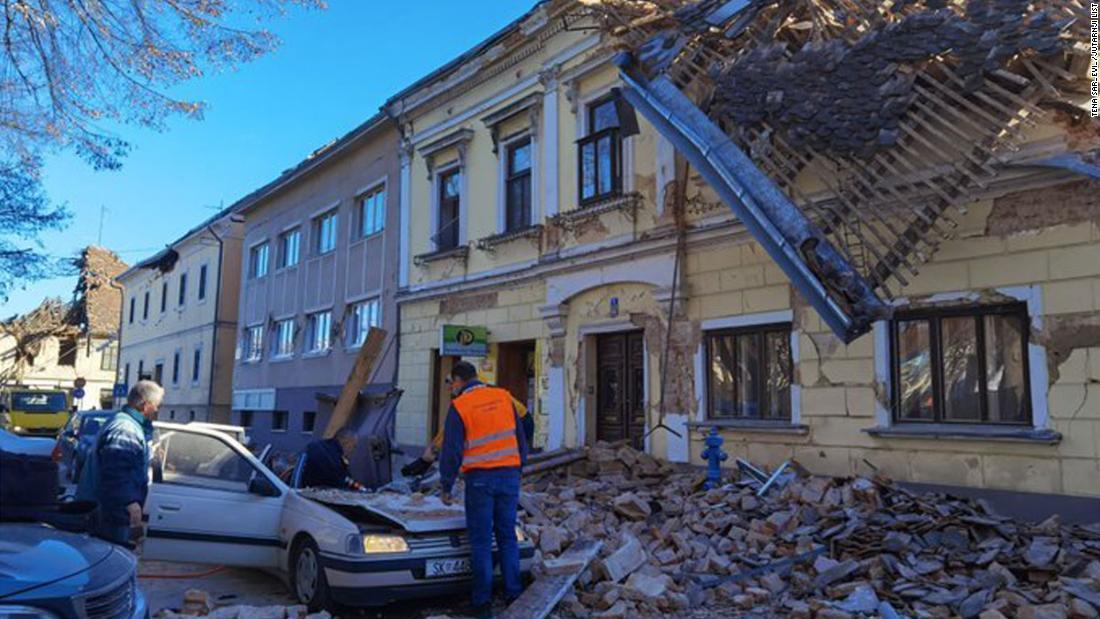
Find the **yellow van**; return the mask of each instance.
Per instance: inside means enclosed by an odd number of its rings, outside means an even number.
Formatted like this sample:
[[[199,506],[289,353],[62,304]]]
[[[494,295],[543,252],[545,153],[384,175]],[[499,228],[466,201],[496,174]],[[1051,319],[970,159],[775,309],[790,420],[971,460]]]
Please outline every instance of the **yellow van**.
[[[65,390],[57,389],[13,388],[3,393],[4,424],[9,431],[17,434],[40,435],[56,435],[67,422],[71,414],[71,401],[69,393]]]

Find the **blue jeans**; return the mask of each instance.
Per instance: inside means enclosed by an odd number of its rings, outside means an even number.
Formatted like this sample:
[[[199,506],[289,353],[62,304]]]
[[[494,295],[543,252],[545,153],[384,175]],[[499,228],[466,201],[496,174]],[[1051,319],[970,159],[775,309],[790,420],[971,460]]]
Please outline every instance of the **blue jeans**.
[[[465,506],[468,535],[471,547],[473,579],[472,603],[476,607],[488,605],[492,597],[493,567],[492,539],[495,533],[506,597],[510,599],[519,596],[522,591],[518,545],[515,531],[520,484],[520,473],[519,468],[504,468],[468,471],[465,476]]]

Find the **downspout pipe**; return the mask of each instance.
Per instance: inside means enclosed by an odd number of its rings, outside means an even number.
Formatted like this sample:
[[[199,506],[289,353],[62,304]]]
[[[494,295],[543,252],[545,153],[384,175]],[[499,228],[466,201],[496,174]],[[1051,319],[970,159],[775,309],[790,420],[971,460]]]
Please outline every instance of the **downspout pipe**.
[[[218,253],[217,270],[214,297],[214,312],[213,329],[210,356],[210,365],[207,402],[207,420],[211,421],[210,417],[213,413],[214,403],[214,383],[216,371],[218,333],[220,326],[220,313],[222,273],[224,268],[224,238],[216,232],[212,222],[206,226],[208,230],[218,243]],[[230,222],[235,224],[234,215],[230,215]]]

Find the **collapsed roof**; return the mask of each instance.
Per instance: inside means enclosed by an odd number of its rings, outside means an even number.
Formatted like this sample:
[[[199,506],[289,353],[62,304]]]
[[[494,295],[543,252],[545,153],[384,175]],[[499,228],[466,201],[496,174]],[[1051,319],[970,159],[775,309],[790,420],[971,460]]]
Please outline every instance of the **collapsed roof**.
[[[1087,41],[1087,10],[1075,0],[661,0],[580,0],[624,51],[616,60],[627,86],[623,94],[684,156],[737,215],[836,334],[847,343],[890,314],[890,300],[951,233],[955,214],[977,199],[1012,162],[1029,129],[1057,110],[1083,116],[1081,102],[1087,100],[1087,47],[1074,41]],[[1068,154],[1064,145],[1053,154],[1056,167],[1096,177],[1099,172],[1088,153]],[[1052,165],[1047,156],[1032,165]],[[807,185],[824,188],[807,194]]]

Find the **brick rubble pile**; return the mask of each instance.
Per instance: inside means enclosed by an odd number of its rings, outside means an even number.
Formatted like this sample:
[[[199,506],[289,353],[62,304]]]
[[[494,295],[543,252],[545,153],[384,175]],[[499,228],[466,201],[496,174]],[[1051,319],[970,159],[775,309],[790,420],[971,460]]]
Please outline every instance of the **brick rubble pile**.
[[[1092,618],[1100,611],[1100,527],[1064,526],[1056,518],[1032,525],[993,515],[978,502],[939,495],[916,495],[882,478],[841,479],[804,475],[757,497],[757,486],[734,482],[706,491],[698,472],[677,472],[649,456],[629,448],[600,445],[571,466],[528,477],[521,502],[527,529],[544,561],[559,556],[578,538],[604,540],[602,553],[554,612],[559,616],[588,618],[744,616],[842,619],[852,617]]]

